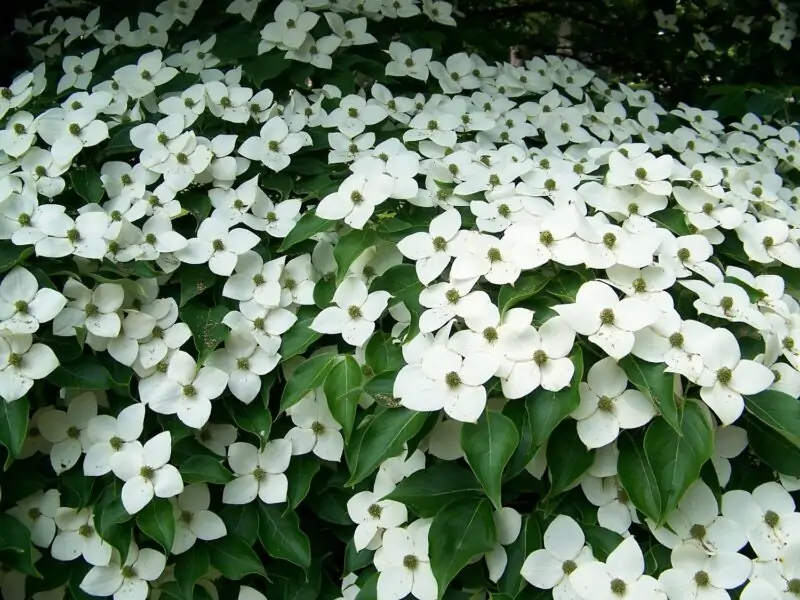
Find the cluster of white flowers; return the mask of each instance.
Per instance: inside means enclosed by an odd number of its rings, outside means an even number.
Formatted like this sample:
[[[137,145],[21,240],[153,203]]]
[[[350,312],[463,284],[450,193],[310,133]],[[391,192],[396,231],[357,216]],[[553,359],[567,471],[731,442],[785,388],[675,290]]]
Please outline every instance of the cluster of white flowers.
[[[65,507],[58,484],[20,499],[8,512],[29,528],[31,542],[58,562],[82,558],[91,567],[79,581],[52,586],[54,600],[76,585],[88,595],[126,600],[156,598],[178,576],[168,557],[230,536],[231,523],[214,512],[257,503],[259,511],[287,502],[293,510],[308,491],[293,489],[289,473],[300,455],[352,475],[359,489],[345,488],[355,552],[371,551],[378,600],[442,597],[430,532],[436,520],[389,496],[429,465],[464,459],[487,487],[466,443],[483,421],[534,394],[575,392],[575,406],[553,422],[545,437],[567,416],[590,462],[557,492],[575,489],[595,508],[598,525],[625,538],[603,561],[573,517],[559,514],[515,573],[558,598],[723,599],[746,583],[741,600],[778,598],[800,593],[800,524],[790,492],[800,488],[791,472],[748,491],[729,488],[732,464],[749,444],[741,421],[747,399],[766,391],[785,403],[800,396],[800,207],[791,176],[800,165],[800,134],[794,124],[764,123],[753,114],[726,128],[715,113],[683,104],[667,112],[647,90],[609,86],[572,58],[540,57],[519,66],[492,64],[467,51],[447,56],[394,39],[372,57],[387,77],[347,92],[323,81],[345,50],[378,44],[371,21],[418,18],[454,27],[452,6],[440,0],[284,0],[274,7],[255,0],[232,0],[227,13],[248,22],[264,20],[255,60],[307,62],[311,73],[289,93],[255,84],[245,65],[221,70],[216,34],[187,42],[174,54],[168,41],[202,9],[202,0],[166,0],[151,14],[101,24],[101,10],[29,28],[47,66],[62,63],[56,79],[47,80],[45,62],[0,90],[0,243],[14,255],[0,283],[0,396],[6,408],[33,405],[25,443],[11,452],[18,461],[43,453],[55,474],[84,473],[88,496]],[[636,508],[618,470],[618,437],[667,417],[664,404],[696,407],[716,441],[711,461],[717,491],[698,478],[659,524]],[[360,457],[347,446],[398,405],[411,415],[437,413],[429,428],[380,442],[384,457],[356,476]],[[468,560],[485,561],[490,581],[502,581],[523,527],[522,505],[502,505],[497,491],[489,544]],[[651,577],[634,533],[642,530],[672,553]],[[540,481],[553,461],[542,438],[518,468]],[[3,598],[45,598],[46,587],[30,596],[23,573],[2,576]],[[90,478],[100,478],[124,512],[105,521]],[[631,370],[657,369],[670,390],[662,399]],[[145,536],[110,539],[110,527],[133,516]],[[101,78],[106,59],[124,47],[142,51]],[[279,378],[283,387],[278,421],[270,432],[270,386]],[[168,536],[141,525],[168,505]],[[354,599],[366,580],[346,572],[341,597]],[[207,569],[191,580],[216,599],[215,573]],[[218,471],[202,480],[186,465],[207,458]],[[790,44],[795,23],[787,8],[779,39]],[[401,96],[404,77],[433,92]],[[176,457],[182,439],[209,454]],[[238,600],[264,600],[263,593],[243,584]],[[377,373],[370,346],[379,341],[385,354]],[[359,382],[342,390],[332,386],[332,374]],[[102,385],[84,384],[98,369],[107,375]],[[96,358],[92,374],[72,374]],[[327,345],[304,354],[323,334]],[[164,551],[141,547],[151,537]],[[321,169],[305,172],[316,155]]]

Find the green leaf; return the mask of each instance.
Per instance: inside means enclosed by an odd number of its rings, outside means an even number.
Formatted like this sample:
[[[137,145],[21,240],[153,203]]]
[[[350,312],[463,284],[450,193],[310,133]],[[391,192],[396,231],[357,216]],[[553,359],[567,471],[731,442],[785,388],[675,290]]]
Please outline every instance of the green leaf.
[[[263,565],[254,551],[247,543],[239,538],[230,535],[207,543],[211,566],[217,569],[225,578],[237,581],[252,573],[266,577]]]
[[[4,467],[6,471],[21,451],[27,434],[29,415],[29,402],[26,395],[13,402],[0,401],[0,444],[8,450],[8,456]]]
[[[349,573],[355,572],[369,566],[373,563],[374,552],[365,548],[360,551],[355,551],[355,544],[353,539],[350,539],[345,549],[344,572]]]
[[[103,158],[121,154],[128,154],[137,152],[139,150],[130,142],[130,130],[141,123],[133,123],[126,125],[122,125],[111,130],[110,135],[110,140],[102,148],[101,154]]]
[[[774,470],[780,473],[800,478],[800,449],[777,431],[755,418],[751,417],[747,419],[747,439],[749,447],[761,460]]]
[[[597,560],[605,561],[610,553],[625,539],[617,533],[608,529],[598,526],[581,524],[581,528],[584,532],[587,542],[590,546],[593,554]]]
[[[714,439],[712,428],[707,418],[698,405],[687,401],[682,412],[677,433],[663,419],[657,418],[650,423],[644,438],[644,450],[658,482],[661,498],[661,508],[658,523],[662,524],[666,515],[675,508],[687,489],[699,478],[701,467],[713,455]]]
[[[411,313],[419,313],[423,311],[419,301],[419,294],[424,287],[419,280],[414,266],[409,264],[401,264],[390,268],[382,275],[374,279],[370,287],[370,292],[382,290],[387,291],[392,295],[390,305],[402,301]]]
[[[365,361],[375,374],[381,373],[385,371],[397,371],[405,365],[400,344],[396,343],[391,335],[384,332],[379,331],[372,335],[367,344],[365,350]]]
[[[113,382],[107,369],[101,363],[96,356],[84,355],[81,359],[66,365],[60,365],[51,374],[47,376],[47,380],[54,385],[59,387],[84,390],[107,390],[113,387]]]
[[[180,301],[179,306],[183,307],[193,298],[197,296],[213,286],[216,281],[217,276],[204,265],[195,265],[183,264],[179,271],[180,293]]]
[[[197,483],[210,483],[219,485],[223,485],[233,479],[232,474],[217,460],[210,456],[204,455],[197,455],[189,458],[181,465],[179,470],[183,480],[186,484]]]
[[[658,523],[661,513],[662,500],[658,481],[640,439],[635,438],[630,432],[623,432],[618,441],[618,447],[619,453],[617,465],[618,474],[621,484],[634,506],[647,517]]]
[[[0,243],[0,273],[5,273],[24,261],[28,257],[34,253],[34,246],[16,246],[11,242],[3,239]]]
[[[362,392],[360,387],[363,377],[361,368],[354,357],[345,355],[342,360],[335,364],[326,377],[324,384],[324,391],[327,399],[327,403],[333,417],[342,426],[345,442],[349,442],[353,428],[359,399]]]
[[[272,417],[267,405],[268,395],[275,378],[274,372],[262,377],[262,386],[261,393],[248,404],[242,402],[234,398],[224,398],[223,404],[228,413],[238,427],[259,437],[262,441],[268,439],[272,426]]]
[[[332,273],[328,273],[318,280],[314,287],[314,295],[313,293],[314,304],[321,309],[328,307],[332,302],[336,287],[336,282]]]
[[[168,499],[160,498],[155,498],[150,502],[137,514],[136,522],[138,527],[142,532],[160,545],[164,550],[167,555],[171,553],[175,535],[175,519],[173,515],[173,507],[171,503]]]
[[[398,455],[403,449],[403,444],[413,437],[421,428],[426,420],[427,414],[398,407],[387,409],[371,418],[368,422],[364,423],[355,431],[350,443],[346,448],[346,459],[352,476],[346,485],[353,486],[368,477],[387,458]]]
[[[292,66],[284,57],[282,53],[275,51],[260,56],[256,59],[251,60],[244,63],[244,70],[247,76],[252,80],[254,84],[260,88],[264,82],[274,79],[287,70]]]
[[[225,524],[229,536],[235,537],[245,541],[248,545],[252,546],[257,538],[259,527],[259,515],[257,506],[254,502],[244,505],[226,505],[220,510],[219,514]]]
[[[549,279],[540,274],[533,274],[520,277],[512,284],[501,285],[498,296],[498,307],[503,315],[511,308],[523,301],[538,294],[548,283]]]
[[[287,504],[287,511],[297,508],[309,492],[312,480],[320,468],[320,461],[311,454],[293,457],[287,470],[286,474],[288,481]]]
[[[519,437],[519,442],[511,458],[506,466],[504,473],[504,480],[509,480],[523,471],[533,458],[537,450],[533,444],[531,424],[526,404],[523,402],[516,401],[506,403],[502,410],[503,414],[513,422],[517,430]]]
[[[745,397],[745,406],[748,412],[765,424],[784,436],[793,444],[800,447],[800,401],[790,395],[774,390],[766,390],[752,396]]]
[[[119,551],[123,560],[127,557],[132,537],[133,524],[131,521],[132,517],[125,509],[121,501],[121,487],[116,481],[104,489],[103,493],[94,508],[94,523],[96,531],[110,545]]]
[[[429,532],[429,553],[431,569],[438,583],[439,599],[443,596],[450,582],[469,562],[473,557],[481,555],[492,550],[496,542],[496,532],[491,505],[488,500],[475,499],[461,502],[454,502],[446,506],[437,513],[432,522]]]
[[[320,338],[322,334],[310,329],[311,324],[320,311],[314,307],[308,306],[303,306],[297,313],[297,320],[290,329],[285,332],[282,337],[280,351],[281,356],[284,361],[294,356],[304,353],[309,346]]]
[[[259,507],[260,511],[259,540],[269,555],[274,558],[288,561],[303,569],[307,576],[311,563],[311,553],[309,539],[301,529],[297,514],[293,512],[282,514],[277,507],[260,503]]]
[[[461,446],[464,451],[466,461],[479,481],[496,510],[502,509],[501,484],[504,469],[519,444],[519,434],[513,422],[498,412],[485,411],[476,424],[464,423],[461,433]]]
[[[327,377],[338,361],[338,355],[323,354],[308,359],[296,368],[286,383],[280,400],[280,411],[282,412],[299,402],[304,395],[323,385]]]
[[[336,279],[339,283],[345,278],[352,263],[366,250],[375,244],[377,240],[377,236],[374,230],[369,229],[365,230],[353,230],[345,235],[340,237],[334,248],[334,257],[338,266]]]
[[[548,391],[540,388],[525,398],[525,402],[531,427],[532,444],[535,450],[542,446],[561,422],[580,405],[579,384],[583,377],[583,356],[580,346],[576,345],[570,357],[575,369],[570,385],[556,392]]]
[[[547,444],[546,454],[549,476],[551,484],[547,497],[551,498],[569,489],[592,466],[594,459],[594,450],[589,450],[581,440],[578,435],[575,421],[570,420],[560,424],[551,435]]]
[[[650,215],[650,218],[663,227],[679,236],[691,235],[691,233],[687,224],[684,211],[673,208],[659,211]]]
[[[8,513],[0,513],[0,549],[3,555],[3,561],[7,566],[26,574],[41,577],[33,562],[31,532],[24,524]]]
[[[445,506],[451,503],[477,497],[483,491],[480,483],[475,477],[473,473],[453,463],[443,463],[427,467],[410,475],[401,481],[387,497],[405,505],[420,518],[427,518],[435,516],[437,512]]]
[[[576,299],[578,290],[587,281],[593,279],[590,274],[581,271],[564,269],[559,273],[557,277],[550,279],[546,287],[546,291],[555,297],[565,302],[573,303]]]
[[[181,320],[187,324],[192,332],[194,344],[198,352],[197,364],[202,364],[209,354],[221,343],[226,339],[230,331],[228,327],[221,322],[229,310],[224,306],[207,307],[199,304],[189,304],[179,311]]]
[[[534,551],[543,548],[543,535],[540,523],[533,513],[523,518],[520,532],[516,540],[511,544],[505,547],[507,558],[506,568],[498,584],[499,591],[514,598],[528,584],[521,575],[522,566],[527,557]]]
[[[619,366],[623,368],[628,378],[640,392],[650,399],[657,408],[664,420],[678,432],[678,408],[675,400],[674,387],[675,375],[665,371],[665,365],[661,363],[656,364],[643,361],[633,356],[629,355],[619,361]]]
[[[318,233],[326,230],[332,226],[335,222],[317,217],[314,211],[308,211],[302,215],[294,227],[285,238],[278,249],[278,253],[283,253],[291,247],[298,243],[310,238]]]
[[[183,597],[187,600],[192,600],[194,597],[193,593],[196,582],[207,574],[210,568],[210,560],[208,551],[205,545],[196,542],[192,548],[178,556],[176,561],[174,570],[175,578],[184,593]]]
[[[70,180],[76,193],[88,203],[99,203],[103,197],[105,192],[99,173],[89,166],[84,168],[74,168],[69,171]]]

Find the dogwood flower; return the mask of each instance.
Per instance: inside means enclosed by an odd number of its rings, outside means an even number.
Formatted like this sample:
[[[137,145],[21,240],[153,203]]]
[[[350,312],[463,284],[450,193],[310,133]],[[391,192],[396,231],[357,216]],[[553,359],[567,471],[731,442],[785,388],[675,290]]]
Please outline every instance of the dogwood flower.
[[[113,596],[114,600],[145,600],[150,593],[150,584],[160,577],[166,567],[166,557],[161,553],[155,550],[147,548],[139,549],[136,543],[132,542],[126,559],[123,563],[118,552],[114,551],[108,566],[93,566],[80,583],[80,589],[89,595],[102,597]]]
[[[320,388],[306,394],[294,405],[286,410],[295,426],[286,433],[285,438],[292,443],[292,455],[300,455],[312,452],[321,459],[339,462],[344,448],[344,442],[341,432],[341,425],[336,421],[331,413],[324,393]]]
[[[55,354],[48,346],[38,343],[32,343],[33,337],[29,334],[16,334],[0,338],[0,396],[7,402],[12,402],[21,398],[33,387],[34,381],[45,378],[58,367],[59,361]]]
[[[752,566],[750,559],[740,554],[732,552],[725,552],[709,555],[700,546],[691,544],[682,544],[673,549],[671,556],[672,568],[660,573],[659,582],[670,599],[682,600],[696,597],[701,594],[711,597],[728,597],[726,590],[736,588],[746,581],[751,572]]]
[[[354,544],[357,551],[377,545],[375,541],[380,539],[384,531],[402,526],[407,520],[408,516],[406,506],[399,502],[391,500],[381,499],[381,493],[366,490],[356,493],[347,500],[347,510],[350,518],[357,526],[354,535]]]
[[[290,164],[291,160],[290,156],[298,151],[307,141],[306,134],[290,132],[288,125],[285,120],[279,117],[273,117],[263,124],[258,136],[251,137],[244,141],[237,152],[246,158],[262,162],[266,167],[276,172],[283,170]]]
[[[129,514],[135,514],[147,505],[154,497],[169,498],[179,494],[183,491],[183,482],[177,469],[168,463],[171,453],[171,435],[169,431],[164,431],[147,441],[144,445],[135,441],[128,444],[118,452],[112,455],[109,461],[114,474],[125,482],[122,489],[121,498],[124,507]]]
[[[110,563],[113,548],[99,536],[94,526],[94,516],[90,508],[77,509],[62,507],[57,510],[54,520],[58,529],[58,533],[55,537],[51,548],[52,557],[60,561],[70,561],[80,556],[89,564],[95,566],[105,566]]]
[[[114,338],[119,334],[121,327],[121,320],[118,314],[123,302],[125,293],[121,285],[113,283],[101,283],[95,289],[91,290],[75,279],[68,279],[64,286],[64,295],[70,300],[62,311],[57,314],[53,322],[53,333],[58,336],[70,336],[75,335],[75,328],[85,327],[87,331],[99,337]]]
[[[589,340],[601,347],[609,356],[618,360],[631,352],[635,342],[634,333],[656,322],[661,314],[661,310],[651,303],[632,298],[620,300],[609,286],[598,281],[590,281],[583,284],[577,292],[575,303],[554,306],[553,310],[566,319],[572,328],[579,334],[589,336]]]
[[[208,487],[205,483],[187,485],[183,492],[171,500],[173,504],[173,512],[175,519],[175,535],[171,552],[175,554],[180,554],[190,549],[197,539],[208,541],[218,539],[225,536],[227,532],[226,526],[220,517],[209,510],[210,502],[210,495]]]
[[[129,406],[120,411],[116,418],[109,415],[99,415],[89,420],[87,434],[89,443],[83,463],[83,473],[87,476],[101,476],[111,471],[111,457],[116,453],[122,450],[128,445],[136,441],[142,433],[146,409],[144,403],[137,403]]]
[[[261,377],[274,370],[281,356],[275,352],[271,353],[260,346],[257,339],[246,329],[233,329],[225,342],[225,347],[214,351],[206,363],[209,367],[213,367],[227,375],[227,385],[233,395],[243,403],[248,404],[254,400],[261,388]]]
[[[261,450],[250,444],[239,442],[232,443],[228,450],[228,462],[236,477],[224,486],[222,501],[226,504],[248,504],[257,497],[266,504],[273,504],[287,501],[288,481],[284,473],[289,465],[292,453],[292,444],[288,440],[276,439],[267,442]]]
[[[391,177],[383,173],[368,176],[363,174],[352,174],[343,181],[337,191],[326,196],[321,200],[316,210],[316,215],[324,219],[341,220],[355,229],[363,229],[367,222],[373,214],[375,208],[389,198],[394,188],[394,182]]]
[[[53,444],[50,453],[50,462],[57,475],[70,469],[75,465],[83,453],[87,451],[91,443],[88,433],[89,422],[97,416],[97,402],[93,393],[89,392],[78,396],[69,403],[66,412],[59,410],[51,410],[42,415],[39,421],[39,428],[43,436]]]
[[[398,527],[387,530],[383,536],[383,545],[375,552],[374,563],[379,573],[378,584],[378,595],[381,599],[398,600],[410,594],[419,600],[435,600],[438,595],[438,587],[431,568],[428,556],[428,535],[431,521],[427,519],[420,519],[403,528]]]
[[[49,288],[40,288],[35,276],[29,271],[23,267],[16,267],[6,274],[0,284],[0,331],[16,334],[31,334],[36,332],[42,323],[50,322],[64,307],[67,301],[65,297],[57,291]]]
[[[310,326],[312,330],[327,334],[341,334],[345,342],[354,346],[360,346],[364,344],[375,329],[374,323],[380,316],[386,308],[391,294],[385,291],[377,291],[369,293],[366,285],[361,278],[351,276],[344,279],[334,293],[333,300],[335,306],[325,308],[316,316]]]
[[[92,78],[92,71],[95,67],[100,53],[100,49],[95,49],[86,53],[80,57],[72,56],[67,56],[63,58],[62,63],[64,74],[60,79],[58,83],[56,92],[59,94],[71,88],[86,90]]]
[[[185,248],[176,252],[176,256],[182,261],[191,264],[201,264],[208,263],[209,269],[217,275],[230,276],[236,265],[238,256],[251,249],[258,243],[259,239],[254,233],[242,228],[230,228],[226,222],[220,220],[208,218],[201,223],[196,237],[189,240]]]

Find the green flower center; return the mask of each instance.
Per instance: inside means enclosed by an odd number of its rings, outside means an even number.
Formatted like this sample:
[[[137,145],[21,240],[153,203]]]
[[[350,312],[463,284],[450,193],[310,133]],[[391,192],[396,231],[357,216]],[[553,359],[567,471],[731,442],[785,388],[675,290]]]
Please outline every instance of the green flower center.
[[[213,250],[218,252],[221,251],[225,250],[225,246],[224,242],[220,239],[216,239],[212,241],[212,246]]]
[[[13,127],[14,132],[18,135],[21,135],[26,133],[26,128],[20,123],[15,123]]]
[[[380,518],[382,511],[382,507],[377,504],[371,504],[367,510],[368,515],[373,518],[376,519]]]
[[[548,191],[552,192],[556,189],[557,185],[556,181],[552,179],[547,179],[544,183],[544,188]]]
[[[543,245],[547,247],[553,244],[555,240],[553,234],[549,231],[542,231],[539,236],[539,242]]]
[[[27,302],[23,300],[17,300],[14,304],[15,311],[19,313],[26,314],[28,311],[29,307]]]
[[[680,248],[677,253],[677,257],[681,262],[685,262],[690,259],[691,254],[689,249],[685,248]]]
[[[720,299],[719,305],[726,313],[732,309],[734,304],[733,298],[729,296],[726,296]]]
[[[691,526],[689,533],[691,538],[695,540],[700,541],[704,539],[706,535],[707,531],[705,526],[699,524],[695,524]]]
[[[668,340],[671,346],[675,348],[682,348],[685,341],[683,334],[679,332],[675,332],[669,336]]]
[[[506,204],[501,204],[500,206],[499,204],[497,211],[499,216],[503,217],[504,218],[508,218],[511,213],[511,211],[510,207]]]
[[[168,143],[169,139],[169,138],[165,133],[161,132],[157,137],[157,141],[162,145],[166,145]]]
[[[533,353],[533,359],[536,365],[541,367],[543,365],[548,361],[548,357],[545,351],[538,349]]]
[[[765,512],[764,518],[764,522],[771,528],[775,528],[779,524],[780,520],[780,516],[775,512],[771,510]]]
[[[324,425],[318,421],[314,421],[311,426],[310,428],[313,434],[317,436],[321,435],[325,432],[325,428],[326,429]]]
[[[567,560],[562,563],[562,572],[566,575],[571,575],[577,568],[577,564],[571,560]]]
[[[71,123],[68,127],[68,131],[71,135],[75,136],[79,135],[81,131],[81,127],[76,123]]]
[[[461,385],[461,379],[458,373],[454,372],[448,372],[445,377],[445,383],[449,388],[454,389]]]
[[[228,108],[232,106],[231,100],[227,97],[222,97],[220,100],[220,105],[224,108]]]
[[[361,204],[364,200],[363,195],[359,192],[354,190],[351,194],[350,199],[351,197],[351,202],[356,206]]]
[[[193,513],[189,511],[181,511],[180,517],[180,521],[187,525],[188,525],[192,522],[193,518]]]
[[[490,343],[496,342],[498,338],[498,334],[496,329],[492,327],[486,327],[483,332],[483,336],[486,341]]]
[[[787,582],[787,591],[796,596],[800,596],[800,579],[795,578]]]
[[[122,567],[121,572],[122,577],[126,579],[131,579],[136,576],[136,572],[132,566],[128,565]]]
[[[496,248],[490,248],[487,253],[487,257],[491,263],[500,262],[502,258],[500,250]]]
[[[404,556],[402,563],[405,568],[412,571],[416,569],[419,565],[419,561],[417,557],[411,554]]]
[[[351,305],[347,310],[349,318],[352,319],[356,319],[361,317],[362,315],[360,307],[355,305]]]
[[[598,410],[606,412],[612,412],[614,405],[613,399],[607,396],[601,396],[598,400]]]
[[[80,431],[77,427],[73,426],[72,426],[68,428],[67,433],[67,437],[68,437],[72,439],[78,439],[80,436]]]
[[[189,160],[188,156],[185,153],[181,152],[176,155],[176,159],[179,164],[183,164],[184,165],[188,164]]]
[[[636,203],[630,203],[627,208],[630,215],[637,215],[639,212],[639,205]]]
[[[139,474],[144,480],[149,481],[153,478],[155,471],[152,467],[144,465],[146,466],[141,467]]]
[[[626,584],[622,579],[614,578],[610,583],[610,587],[611,591],[614,595],[621,596],[625,595],[626,589]]]
[[[145,237],[145,241],[146,243],[151,245],[155,245],[157,241],[157,239],[156,235],[152,233],[148,233]]]
[[[614,313],[612,309],[607,308],[600,311],[600,320],[602,325],[613,325],[615,321],[615,317]]]
[[[647,172],[645,168],[640,167],[635,170],[634,174],[637,179],[641,180],[645,180],[647,176]]]
[[[442,236],[437,236],[432,242],[433,246],[436,251],[442,251],[446,250],[447,246],[447,241]]]
[[[35,507],[33,507],[28,510],[28,516],[31,520],[36,521],[41,515],[42,514],[39,508]]]
[[[694,576],[694,581],[698,587],[705,587],[709,585],[710,579],[708,573],[704,571],[697,571]]]
[[[92,304],[91,302],[86,304],[84,308],[84,312],[87,317],[90,317],[98,313],[99,311],[98,307],[93,303]]]
[[[731,381],[732,377],[732,373],[731,369],[726,367],[721,367],[723,368],[718,369],[716,373],[717,381],[724,385],[726,385]]]
[[[260,467],[257,467],[253,472],[252,474],[254,478],[257,482],[260,482],[266,479],[267,474],[265,470]]]
[[[641,276],[632,282],[632,287],[636,293],[644,293],[647,287],[645,281]]]
[[[187,384],[182,387],[182,395],[188,398],[192,398],[196,396],[197,392],[196,387],[192,384]]]
[[[117,436],[113,436],[109,441],[109,444],[114,451],[119,451],[122,447],[123,443],[124,443],[122,439]]]
[[[765,236],[762,241],[762,244],[764,248],[768,250],[774,246],[774,239],[770,236]]]
[[[610,249],[613,248],[617,241],[616,235],[610,232],[608,232],[603,235],[602,241],[605,246]]]
[[[297,284],[295,280],[293,278],[289,277],[284,281],[284,285],[285,289],[290,290],[290,291],[296,288]]]
[[[78,530],[78,534],[82,537],[87,538],[92,537],[94,533],[94,529],[88,524],[85,524],[80,526]]]
[[[15,368],[20,368],[23,360],[23,358],[21,354],[11,352],[9,355],[7,360],[9,365]]]
[[[47,171],[45,167],[42,165],[38,165],[35,169],[34,171],[35,175],[39,178],[43,177],[47,175]]]
[[[790,351],[794,350],[795,346],[795,342],[793,338],[788,336],[783,338],[782,343],[782,344],[785,349]]]

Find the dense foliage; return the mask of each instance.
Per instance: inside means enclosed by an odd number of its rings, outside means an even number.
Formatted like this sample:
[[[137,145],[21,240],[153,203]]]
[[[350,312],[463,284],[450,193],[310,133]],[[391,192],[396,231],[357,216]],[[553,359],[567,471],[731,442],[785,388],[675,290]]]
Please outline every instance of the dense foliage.
[[[513,65],[480,53],[450,3],[437,0],[167,0],[135,13],[126,3],[59,3],[44,22],[20,23],[40,60],[0,89],[0,441],[5,462],[0,481],[0,588],[4,599],[335,599],[644,599],[770,600],[800,595],[800,523],[793,495],[800,487],[800,334],[799,131],[782,110],[730,119],[684,102],[672,106],[635,81],[608,83],[582,62],[550,54]]]

